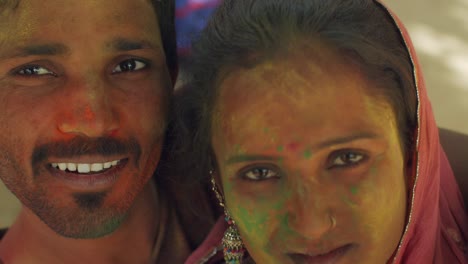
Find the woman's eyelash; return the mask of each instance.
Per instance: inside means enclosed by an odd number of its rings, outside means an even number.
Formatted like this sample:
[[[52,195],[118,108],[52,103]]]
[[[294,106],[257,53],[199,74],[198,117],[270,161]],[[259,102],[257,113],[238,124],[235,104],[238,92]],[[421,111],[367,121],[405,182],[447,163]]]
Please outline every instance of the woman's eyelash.
[[[336,152],[332,154],[330,159],[329,160],[329,168],[340,168],[353,167],[358,165],[364,162],[368,159],[367,155],[359,151],[349,150],[345,150],[347,151],[342,151]]]
[[[276,178],[280,178],[281,174],[277,169],[274,169],[267,166],[253,166],[255,167],[250,167],[242,170],[239,174],[242,179],[253,181],[261,181]]]

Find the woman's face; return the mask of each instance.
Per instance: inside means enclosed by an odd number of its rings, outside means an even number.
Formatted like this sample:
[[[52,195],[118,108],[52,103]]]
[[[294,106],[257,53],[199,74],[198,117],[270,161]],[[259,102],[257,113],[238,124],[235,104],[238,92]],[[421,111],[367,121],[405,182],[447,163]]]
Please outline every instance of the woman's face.
[[[394,111],[386,101],[368,92],[377,89],[354,66],[346,65],[337,55],[325,48],[315,47],[305,47],[275,58],[248,69],[238,69],[231,72],[220,82],[220,94],[215,105],[212,142],[219,167],[219,174],[228,209],[237,224],[246,247],[253,259],[258,263],[385,263],[395,251],[402,235],[405,222],[406,204],[405,167]]]

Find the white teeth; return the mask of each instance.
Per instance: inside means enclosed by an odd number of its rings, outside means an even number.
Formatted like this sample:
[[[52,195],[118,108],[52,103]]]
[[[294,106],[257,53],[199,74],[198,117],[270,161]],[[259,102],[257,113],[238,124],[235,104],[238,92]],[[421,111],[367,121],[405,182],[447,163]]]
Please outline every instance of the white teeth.
[[[103,169],[103,164],[101,163],[95,163],[91,164],[91,171],[95,172],[102,171]]]
[[[76,171],[77,167],[76,164],[72,163],[67,163],[67,167],[69,171]]]
[[[77,167],[79,173],[89,173],[90,171],[90,164],[78,164]]]
[[[62,171],[68,171],[81,173],[98,172],[103,171],[119,164],[120,160],[113,160],[115,161],[111,161],[103,163],[86,163],[88,164],[80,163],[51,163],[51,166]]]

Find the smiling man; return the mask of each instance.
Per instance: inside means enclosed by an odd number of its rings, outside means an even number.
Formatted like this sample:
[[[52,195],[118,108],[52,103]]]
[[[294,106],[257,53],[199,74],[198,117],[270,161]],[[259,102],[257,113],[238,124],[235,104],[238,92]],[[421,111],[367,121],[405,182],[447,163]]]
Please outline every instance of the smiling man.
[[[22,209],[18,217],[0,242],[0,262],[17,263],[180,263],[189,252],[189,246],[173,210],[169,210],[167,198],[159,187],[149,181],[159,161],[163,144],[172,85],[169,68],[174,70],[173,5],[171,1],[125,0],[76,1],[68,0],[0,0],[0,178],[22,203]]]

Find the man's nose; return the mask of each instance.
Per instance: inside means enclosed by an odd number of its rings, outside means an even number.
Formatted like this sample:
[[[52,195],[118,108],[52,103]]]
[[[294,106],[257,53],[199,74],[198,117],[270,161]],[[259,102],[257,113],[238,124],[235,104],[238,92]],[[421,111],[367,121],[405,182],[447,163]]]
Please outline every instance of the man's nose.
[[[113,90],[110,83],[102,79],[82,79],[74,80],[67,83],[61,92],[61,98],[57,98],[59,107],[58,119],[57,126],[60,133],[71,135],[80,135],[90,137],[96,137],[105,136],[116,132],[119,127],[119,122],[116,108],[115,107],[118,102],[113,101]]]

